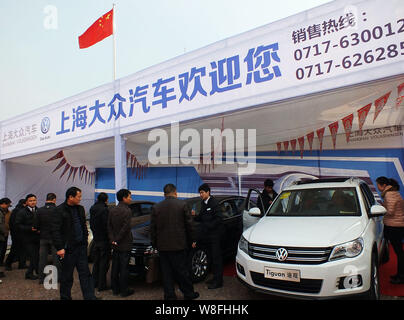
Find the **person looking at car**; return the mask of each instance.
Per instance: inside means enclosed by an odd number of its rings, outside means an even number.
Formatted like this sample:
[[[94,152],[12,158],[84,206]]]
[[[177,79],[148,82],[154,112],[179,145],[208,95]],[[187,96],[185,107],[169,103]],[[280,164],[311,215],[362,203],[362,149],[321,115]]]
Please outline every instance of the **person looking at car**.
[[[108,205],[107,207],[108,199],[108,195],[102,191],[97,197],[97,201],[90,209],[90,227],[93,234],[94,248],[94,262],[92,272],[95,288],[98,288],[99,292],[107,290],[107,282],[106,278],[109,267],[111,252],[111,247],[108,235]]]
[[[111,280],[111,286],[114,295],[120,295],[122,297],[127,297],[133,294],[134,290],[128,288],[129,274],[129,266],[130,252],[132,248],[133,240],[131,229],[131,219],[132,215],[131,210],[128,205],[132,202],[131,193],[128,189],[122,189],[117,192],[116,197],[119,202],[117,206],[113,207],[109,210],[108,221],[108,236],[113,250],[112,257]]]
[[[164,193],[165,199],[153,206],[152,211],[150,229],[152,246],[158,250],[163,278],[165,300],[177,300],[174,285],[174,279],[176,279],[183,294],[185,300],[191,300],[199,297],[199,293],[195,292],[193,286],[187,262],[187,256],[188,240],[192,242],[192,247],[196,247],[193,223],[189,208],[185,201],[177,199],[177,188],[172,184],[167,184],[164,188]]]
[[[266,212],[278,194],[273,188],[274,184],[273,180],[269,179],[266,179],[264,182],[264,188],[262,192],[262,199],[264,207],[264,211],[263,214]]]
[[[195,216],[195,221],[201,222],[202,245],[206,246],[211,257],[212,261],[212,266],[213,276],[212,280],[208,281],[208,289],[216,289],[223,286],[223,261],[221,247],[222,236],[224,232],[224,228],[222,220],[221,210],[219,208],[219,203],[211,194],[211,189],[207,183],[201,185],[198,189],[201,199],[201,207],[199,215]]]
[[[85,209],[80,204],[82,197],[82,193],[80,189],[76,187],[71,187],[66,192],[66,198],[65,202],[58,206],[55,211],[52,227],[52,237],[53,243],[57,250],[57,254],[61,262],[60,295],[61,300],[72,300],[71,295],[71,291],[73,284],[73,275],[74,269],[77,269],[79,276],[81,290],[85,300],[96,300],[94,286],[93,279],[89,270],[87,253],[88,239],[88,229],[86,223]]]
[[[378,177],[376,180],[378,189],[381,193],[381,196],[383,200],[383,205],[387,211],[383,219],[384,227],[384,237],[390,242],[397,257],[397,274],[391,276],[390,282],[393,284],[404,284],[404,252],[402,246],[402,241],[404,237],[404,202],[399,192],[399,184],[393,179],[389,179],[385,177]]]

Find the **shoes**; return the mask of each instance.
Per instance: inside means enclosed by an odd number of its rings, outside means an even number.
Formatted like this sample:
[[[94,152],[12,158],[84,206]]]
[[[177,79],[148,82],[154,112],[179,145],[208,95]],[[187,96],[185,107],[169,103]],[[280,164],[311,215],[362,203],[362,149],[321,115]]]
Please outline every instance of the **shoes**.
[[[12,266],[10,265],[6,265],[5,268],[6,271],[12,271]]]
[[[30,280],[38,280],[38,276],[37,276],[33,274],[26,274],[25,277],[25,279]]]
[[[118,296],[120,293],[116,291],[113,291],[113,295],[116,296]]]
[[[215,289],[223,287],[223,283],[212,282],[208,287],[208,289]]]
[[[189,296],[184,296],[184,300],[192,300],[196,299],[200,296],[198,292],[195,292]]]
[[[132,289],[128,289],[126,293],[121,293],[120,296],[123,297],[127,297],[134,294],[134,290]]]
[[[102,288],[98,288],[97,291],[100,292],[109,290],[112,288],[106,287],[100,287]]]
[[[4,272],[0,272],[0,278],[4,278],[5,276]]]

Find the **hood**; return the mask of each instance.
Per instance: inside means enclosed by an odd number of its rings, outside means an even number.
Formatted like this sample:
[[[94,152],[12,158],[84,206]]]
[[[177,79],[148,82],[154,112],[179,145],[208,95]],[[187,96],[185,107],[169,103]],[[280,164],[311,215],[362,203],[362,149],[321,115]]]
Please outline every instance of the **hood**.
[[[251,243],[266,245],[274,245],[296,247],[328,247],[354,240],[361,235],[365,227],[364,219],[360,217],[264,217],[257,223],[245,231],[243,235],[246,240]]]

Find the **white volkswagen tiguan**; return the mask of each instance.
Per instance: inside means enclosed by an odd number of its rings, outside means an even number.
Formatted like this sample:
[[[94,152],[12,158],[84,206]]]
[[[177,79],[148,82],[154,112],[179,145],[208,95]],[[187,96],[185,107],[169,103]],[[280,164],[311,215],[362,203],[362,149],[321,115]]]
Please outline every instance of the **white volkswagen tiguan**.
[[[377,204],[369,186],[363,181],[356,178],[337,178],[333,179],[318,179],[293,185],[282,191],[264,216],[254,225],[244,231],[240,240],[236,260],[237,277],[252,289],[268,293],[306,298],[326,298],[339,297],[354,294],[365,294],[368,299],[379,299],[379,264],[386,248],[383,238],[383,229],[382,218],[386,211],[384,207]],[[249,210],[250,215],[262,216],[259,208],[255,207]]]

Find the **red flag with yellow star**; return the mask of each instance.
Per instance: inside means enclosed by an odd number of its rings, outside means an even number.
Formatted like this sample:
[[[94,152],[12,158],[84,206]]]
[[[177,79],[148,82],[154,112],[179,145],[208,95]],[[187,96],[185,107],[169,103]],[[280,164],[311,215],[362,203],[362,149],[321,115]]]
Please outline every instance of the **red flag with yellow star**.
[[[113,34],[113,9],[108,12],[95,21],[79,38],[79,48],[82,49],[87,48],[99,42],[109,36]]]

